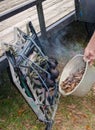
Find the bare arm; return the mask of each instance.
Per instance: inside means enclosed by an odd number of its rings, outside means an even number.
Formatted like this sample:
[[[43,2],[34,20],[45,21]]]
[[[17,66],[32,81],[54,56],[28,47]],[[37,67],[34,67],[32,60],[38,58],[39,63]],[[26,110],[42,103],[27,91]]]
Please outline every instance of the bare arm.
[[[85,49],[84,54],[84,60],[87,61],[88,60],[91,65],[94,63],[95,59],[95,31],[87,46]]]

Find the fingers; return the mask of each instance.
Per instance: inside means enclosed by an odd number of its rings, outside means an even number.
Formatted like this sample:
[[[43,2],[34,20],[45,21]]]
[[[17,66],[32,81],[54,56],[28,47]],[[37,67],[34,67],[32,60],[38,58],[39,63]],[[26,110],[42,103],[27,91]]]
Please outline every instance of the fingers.
[[[89,63],[91,66],[94,65],[95,61],[95,55],[91,57],[90,58],[90,62]]]
[[[92,53],[94,52],[87,49],[85,49],[84,56],[83,58],[85,62],[89,62],[90,65],[93,65],[95,60],[95,53]]]
[[[88,50],[86,49],[85,48],[84,57],[83,58],[85,62],[88,62],[90,59],[90,54]]]
[[[94,61],[91,61],[89,62],[90,66],[94,65]]]

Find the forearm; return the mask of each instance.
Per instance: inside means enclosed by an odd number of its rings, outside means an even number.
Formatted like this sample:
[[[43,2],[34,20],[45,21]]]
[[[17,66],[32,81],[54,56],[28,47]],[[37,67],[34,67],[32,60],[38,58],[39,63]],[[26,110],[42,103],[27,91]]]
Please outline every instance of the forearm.
[[[95,33],[94,31],[93,35],[90,40],[88,44],[89,45],[95,46]]]

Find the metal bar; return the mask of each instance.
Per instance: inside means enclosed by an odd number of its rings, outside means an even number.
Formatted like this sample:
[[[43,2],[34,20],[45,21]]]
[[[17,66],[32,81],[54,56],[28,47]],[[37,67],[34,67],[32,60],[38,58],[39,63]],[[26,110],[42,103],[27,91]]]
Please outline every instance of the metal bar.
[[[79,8],[80,8],[79,5],[79,0],[74,0],[75,2],[75,19],[78,20],[79,14],[78,16]]]
[[[36,4],[40,1],[36,0],[29,0],[31,1],[27,1],[10,9],[5,11],[1,13],[0,14],[0,22],[9,18],[21,12],[26,10],[27,9],[32,7],[33,6],[38,5]],[[40,0],[41,3],[46,0]]]
[[[44,16],[42,4],[41,2],[37,2],[39,3],[35,6],[37,7],[38,16],[40,27],[42,37],[44,40],[48,40],[47,39],[46,29]]]

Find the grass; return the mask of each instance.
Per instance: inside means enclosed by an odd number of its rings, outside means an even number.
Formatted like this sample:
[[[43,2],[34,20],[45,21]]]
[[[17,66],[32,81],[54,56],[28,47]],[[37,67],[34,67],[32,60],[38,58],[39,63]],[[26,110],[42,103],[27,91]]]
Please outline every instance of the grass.
[[[7,74],[6,73],[2,75],[7,78],[3,81],[5,83],[1,85],[0,86],[0,130],[27,130],[25,129],[29,130],[31,129],[35,130],[39,130],[39,127],[43,127],[43,123],[38,122],[37,118],[31,109],[27,104],[23,98],[15,87],[16,86],[13,86],[9,79]]]
[[[58,112],[62,112],[63,116],[63,120],[61,117],[61,122],[63,122],[63,125],[60,125],[60,129],[73,130],[85,130],[88,125],[89,127],[89,129],[94,130],[95,126],[94,122],[95,120],[95,116],[93,116],[95,113],[94,108],[95,110],[95,102],[93,96],[91,96],[92,94],[90,96],[90,92],[86,97],[82,98],[79,98],[71,96],[64,98],[66,99],[63,99],[59,100],[61,101],[60,103]],[[65,120],[65,124],[64,122]],[[56,124],[55,126],[57,126]]]
[[[6,77],[6,79],[3,78],[4,82],[3,80],[4,83],[0,85],[0,130],[44,130],[45,126],[45,125],[37,120],[37,118],[31,109],[27,104],[18,91],[12,84],[9,79],[7,74],[5,72],[2,76],[2,77]],[[56,114],[54,126],[53,124],[53,130],[61,130],[59,129],[66,130],[94,130],[95,126],[95,97],[92,92],[91,90],[89,93],[89,94],[82,98],[80,98],[72,96],[64,97],[66,98],[61,97],[58,110]]]

